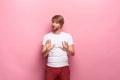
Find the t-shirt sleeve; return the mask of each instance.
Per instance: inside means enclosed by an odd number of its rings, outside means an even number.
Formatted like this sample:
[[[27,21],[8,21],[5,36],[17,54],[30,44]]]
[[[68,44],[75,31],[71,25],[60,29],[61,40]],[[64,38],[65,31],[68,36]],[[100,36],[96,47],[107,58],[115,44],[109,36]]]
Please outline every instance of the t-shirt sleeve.
[[[69,45],[73,44],[73,40],[71,35],[69,33],[68,40],[68,45]]]
[[[46,41],[46,36],[44,36],[42,41],[42,45],[45,45]]]

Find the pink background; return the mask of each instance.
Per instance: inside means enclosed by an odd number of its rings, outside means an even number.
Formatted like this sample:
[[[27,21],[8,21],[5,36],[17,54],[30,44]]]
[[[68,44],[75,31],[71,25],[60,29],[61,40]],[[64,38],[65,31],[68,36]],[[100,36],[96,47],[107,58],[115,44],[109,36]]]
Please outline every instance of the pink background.
[[[41,57],[40,52],[41,46],[41,42],[44,34],[48,33],[50,31],[51,17],[56,14],[60,14],[64,16],[65,20],[65,23],[63,29],[65,32],[69,32],[73,36],[75,48],[75,56],[70,58],[71,80],[120,80],[120,1],[118,0],[0,0],[0,80],[42,80],[44,79],[45,59]]]

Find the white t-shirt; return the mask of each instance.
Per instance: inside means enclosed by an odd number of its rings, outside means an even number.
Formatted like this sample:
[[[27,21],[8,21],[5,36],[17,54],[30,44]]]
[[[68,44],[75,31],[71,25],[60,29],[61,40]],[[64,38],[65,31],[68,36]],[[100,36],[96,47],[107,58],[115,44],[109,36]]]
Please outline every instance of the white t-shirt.
[[[67,33],[63,32],[61,32],[61,33],[57,35],[52,32],[51,32],[47,34],[46,34],[43,39],[42,44],[43,45],[45,45],[46,42],[49,38],[51,40],[51,44],[54,45],[55,43],[55,47],[51,50],[50,50],[48,54],[48,58],[47,65],[53,67],[59,67],[68,66],[69,64],[68,63],[68,59],[67,52],[63,51],[60,47],[62,47],[62,42],[65,41],[69,44],[68,45],[74,44],[73,43],[73,41],[71,35]]]

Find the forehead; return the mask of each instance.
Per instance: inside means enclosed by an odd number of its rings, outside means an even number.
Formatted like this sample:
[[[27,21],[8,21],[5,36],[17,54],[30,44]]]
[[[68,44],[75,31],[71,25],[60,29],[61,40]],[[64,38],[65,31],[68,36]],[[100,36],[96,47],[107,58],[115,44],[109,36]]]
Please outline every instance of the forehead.
[[[52,23],[59,23],[59,20],[55,19],[54,20],[53,18]]]

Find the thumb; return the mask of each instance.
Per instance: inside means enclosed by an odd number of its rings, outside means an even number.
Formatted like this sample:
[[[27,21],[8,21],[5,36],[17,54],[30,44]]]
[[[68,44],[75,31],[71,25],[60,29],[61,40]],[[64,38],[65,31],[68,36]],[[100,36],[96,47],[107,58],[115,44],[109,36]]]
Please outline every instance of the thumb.
[[[55,47],[55,43],[54,45],[51,47]]]

